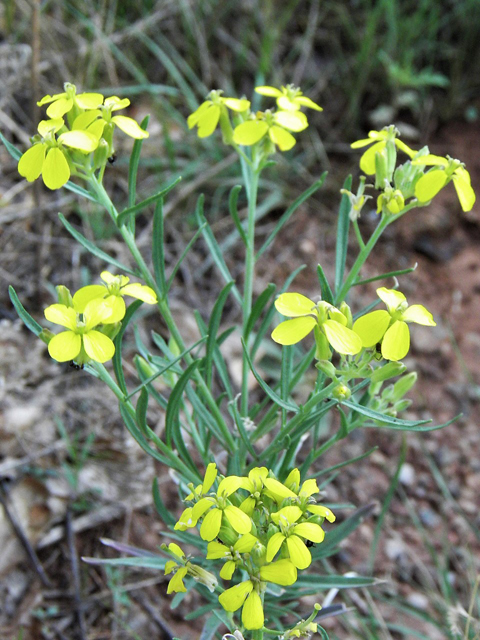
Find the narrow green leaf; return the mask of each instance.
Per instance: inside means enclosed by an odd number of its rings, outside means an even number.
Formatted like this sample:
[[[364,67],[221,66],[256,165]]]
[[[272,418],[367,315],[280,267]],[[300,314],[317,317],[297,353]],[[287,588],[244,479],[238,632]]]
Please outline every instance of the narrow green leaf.
[[[18,162],[22,155],[22,152],[5,138],[1,132],[0,133],[0,140],[2,141],[8,152],[12,157],[12,158]]]
[[[123,273],[127,273],[131,275],[136,275],[134,271],[129,268],[107,254],[86,238],[68,222],[62,213],[58,213],[60,220],[67,230],[86,250],[100,259],[119,268]]]
[[[154,271],[155,280],[163,297],[165,297],[167,293],[167,288],[165,272],[164,236],[163,198],[160,198],[156,204],[153,217],[153,225],[152,260]]]
[[[289,402],[284,401],[279,395],[272,390],[257,372],[248,353],[248,350],[244,340],[242,338],[242,344],[243,348],[249,367],[263,391],[279,406],[289,411],[296,413],[300,410],[297,405]]]
[[[257,259],[267,250],[277,235],[302,203],[304,202],[319,189],[321,188],[327,176],[328,172],[324,172],[318,180],[316,181],[308,188],[291,204],[280,218],[277,224],[264,243],[258,252]]]
[[[115,376],[118,384],[123,394],[127,394],[127,389],[123,370],[122,357],[122,347],[123,337],[128,325],[137,309],[142,305],[142,300],[137,300],[127,307],[125,315],[122,321],[121,327],[114,341],[115,347],[115,352],[112,360]]]
[[[258,297],[253,306],[245,328],[243,338],[247,340],[255,325],[268,303],[271,297],[276,292],[276,285],[271,282]]]
[[[418,263],[414,263],[416,264],[411,268],[389,272],[374,276],[370,278],[359,280],[353,283],[353,286],[361,285],[389,278],[411,273],[415,271],[418,267]]]
[[[235,399],[229,403],[228,408],[234,419],[242,440],[246,448],[255,461],[259,458],[253,446],[251,439],[245,428],[244,419],[241,415],[237,407]]]
[[[350,220],[349,216],[350,204],[347,194],[343,194],[341,200],[339,209],[337,229],[336,255],[335,268],[335,290],[338,295],[342,285],[346,263],[346,259],[348,248],[348,240]],[[352,182],[352,176],[348,175],[342,187],[347,190],[351,190]]]
[[[354,576],[334,575],[317,575],[300,574],[295,585],[301,587],[313,585],[317,586],[319,590],[324,589],[336,588],[340,589],[347,588],[354,588],[369,587],[378,583],[377,579],[373,577]]]
[[[322,267],[319,263],[317,266],[317,273],[319,281],[321,291],[322,299],[331,304],[334,304],[334,296],[324,272]]]
[[[92,194],[90,192],[69,180],[64,186],[68,190],[74,193],[79,196],[94,202],[98,203],[97,198]]]
[[[457,415],[449,421],[443,424],[425,427],[423,425],[430,423],[431,420],[410,421],[392,417],[373,410],[350,400],[342,401],[342,406],[345,406],[374,420],[382,424],[363,424],[362,427],[378,427],[387,426],[393,429],[411,431],[419,431],[426,432],[440,429],[453,423],[461,414]]]
[[[198,359],[189,365],[177,382],[171,393],[168,403],[165,421],[165,436],[167,445],[171,447],[173,441],[182,440],[182,436],[180,432],[180,422],[179,415],[185,388],[199,364]]]
[[[138,426],[146,437],[148,437],[147,413],[149,396],[147,389],[143,388],[137,401],[136,410],[136,420]]]
[[[159,570],[163,570],[167,561],[165,558],[158,557],[154,558],[148,557],[135,557],[113,558],[108,558],[82,557],[82,561],[88,564],[93,565],[121,566]]]
[[[366,452],[358,456],[324,469],[320,471],[313,474],[312,477],[317,478],[323,475],[335,472],[337,470],[344,467],[357,462],[371,455],[374,451],[378,450],[378,446],[374,446]]]
[[[191,239],[186,246],[179,259],[175,265],[169,278],[167,284],[167,292],[169,291],[175,277],[175,276],[183,261],[198,238],[201,235],[203,230],[206,225],[206,223],[199,228]]]
[[[164,503],[161,496],[157,477],[154,477],[152,484],[152,492],[155,508],[165,524],[172,527],[176,524],[176,520]]]
[[[143,140],[143,139],[136,139],[133,145],[129,163],[128,186],[128,206],[133,208],[136,198],[136,188],[138,169]],[[141,121],[140,128],[146,131],[149,123],[150,116],[148,115]]]
[[[202,194],[198,199],[195,214],[198,226],[202,228],[202,234],[212,257],[224,280],[227,283],[234,281],[225,262],[222,251],[215,238],[210,226],[205,217],[203,208],[204,204],[204,197]],[[234,286],[232,290],[234,296],[239,304],[242,305],[242,298],[236,286]]]
[[[150,196],[139,203],[125,209],[119,214],[116,222],[118,227],[123,226],[129,217],[133,215],[136,215],[149,205],[155,203],[173,189],[182,179],[180,176],[171,183],[152,196]]]
[[[200,640],[212,640],[215,636],[217,630],[224,622],[217,617],[218,616],[212,615],[206,620],[201,633]]]
[[[242,188],[242,185],[236,185],[230,190],[229,201],[229,207],[230,213],[237,229],[240,235],[245,246],[247,245],[247,237],[241,222],[238,212],[237,206],[239,194]]]
[[[233,281],[226,284],[226,285],[222,290],[214,305],[210,318],[208,329],[208,337],[206,346],[205,365],[205,379],[207,384],[211,389],[212,375],[212,365],[216,343],[216,339],[220,324],[224,306],[232,288],[235,285]]]
[[[40,324],[37,323],[33,318],[26,310],[21,303],[14,288],[10,284],[9,289],[9,296],[12,303],[18,315],[28,329],[38,337],[43,330]]]

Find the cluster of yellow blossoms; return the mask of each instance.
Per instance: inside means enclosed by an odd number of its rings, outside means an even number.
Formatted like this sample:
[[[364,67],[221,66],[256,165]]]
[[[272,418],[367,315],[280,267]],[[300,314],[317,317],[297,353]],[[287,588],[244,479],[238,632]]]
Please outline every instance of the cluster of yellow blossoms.
[[[48,344],[48,350],[51,357],[60,362],[72,361],[79,365],[85,364],[92,360],[97,362],[104,363],[113,357],[115,350],[113,339],[120,328],[120,323],[125,315],[126,308],[123,296],[128,295],[149,304],[157,303],[157,295],[150,287],[136,283],[129,283],[129,278],[123,275],[114,275],[105,270],[101,275],[104,285],[90,285],[80,288],[73,296],[65,286],[57,286],[59,302],[46,308],[44,314],[48,321],[62,326],[67,329],[56,335],[44,330],[42,335]]]
[[[246,146],[251,146],[261,142],[267,155],[274,152],[277,146],[282,151],[286,151],[292,148],[297,142],[291,132],[300,132],[308,127],[308,121],[304,113],[300,111],[302,106],[322,112],[322,108],[310,99],[302,94],[301,90],[291,85],[279,89],[268,86],[260,86],[254,90],[259,94],[276,99],[278,111],[269,110],[253,112],[250,110],[251,102],[245,98],[241,99],[222,97],[222,91],[211,91],[207,98],[194,113],[190,115],[187,121],[189,128],[198,127],[198,137],[206,137],[211,135],[219,123],[225,143]],[[237,123],[234,130],[231,124],[228,109],[237,114]]]
[[[269,582],[283,587],[295,584],[298,571],[306,568],[313,562],[309,546],[323,542],[325,535],[322,525],[325,519],[334,523],[335,517],[330,508],[317,504],[313,496],[319,492],[316,480],[312,479],[301,482],[299,469],[293,469],[282,484],[271,471],[264,467],[251,469],[247,477],[231,476],[222,478],[213,490],[217,477],[216,463],[210,463],[207,468],[203,483],[195,487],[190,484],[191,493],[184,499],[191,504],[182,513],[174,529],[183,531],[199,525],[201,539],[208,542],[206,559],[223,561],[219,576],[225,580],[231,580],[236,571],[244,578],[234,586],[222,591],[218,600],[226,611],[234,612],[242,608],[242,624],[247,629],[261,629],[264,623],[263,600]],[[213,591],[218,587],[215,576],[192,563],[178,545],[173,543],[164,548],[174,558],[166,564],[165,574],[173,573],[167,592],[187,591],[183,579],[188,575],[201,582]]]
[[[86,178],[89,172],[101,168],[114,153],[113,133],[116,126],[128,135],[136,139],[146,138],[149,134],[141,128],[135,120],[126,116],[112,114],[129,106],[130,100],[114,97],[105,98],[101,93],[85,93],[77,94],[75,84],[65,83],[63,92],[52,96],[47,95],[38,102],[38,106],[49,105],[46,112],[49,119],[41,121],[38,126],[38,134],[32,139],[33,145],[21,157],[18,166],[18,172],[30,182],[42,176],[43,181],[48,188],[53,190],[61,188],[69,179],[72,174]]]
[[[291,345],[297,343],[313,330],[317,347],[317,360],[329,360],[331,356],[330,347],[342,355],[357,355],[363,348],[367,349],[381,345],[381,354],[386,360],[397,361],[405,357],[408,352],[410,344],[410,335],[407,323],[415,323],[428,326],[436,326],[432,314],[422,305],[408,306],[405,296],[401,292],[381,287],[376,290],[378,297],[387,305],[387,310],[377,310],[362,316],[353,322],[351,311],[346,303],[342,303],[339,309],[324,301],[316,302],[299,293],[286,293],[279,296],[275,303],[276,309],[283,315],[290,318],[276,327],[271,338],[281,345]]]

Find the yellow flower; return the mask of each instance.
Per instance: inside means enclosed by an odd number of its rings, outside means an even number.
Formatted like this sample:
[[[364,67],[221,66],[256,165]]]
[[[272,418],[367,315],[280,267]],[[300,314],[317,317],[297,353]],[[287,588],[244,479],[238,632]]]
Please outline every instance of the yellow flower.
[[[167,594],[174,592],[186,592],[186,588],[184,584],[183,579],[188,575],[208,588],[213,594],[218,584],[218,582],[215,576],[201,567],[187,560],[186,555],[179,545],[171,542],[168,546],[162,545],[163,550],[168,552],[174,559],[166,562],[165,567],[165,575],[169,575],[173,571],[175,572],[168,585]]]
[[[106,98],[104,104],[99,106],[99,108],[82,113],[75,118],[72,125],[72,130],[85,130],[94,135],[98,139],[103,136],[111,147],[114,126],[118,127],[127,135],[135,139],[144,139],[149,137],[149,133],[141,128],[139,124],[132,118],[121,115],[112,115],[112,113],[130,106],[130,100],[127,98],[121,99],[115,95],[111,97]]]
[[[64,127],[64,122],[62,118],[41,121],[38,126],[38,139],[34,139],[34,145],[24,153],[19,160],[18,172],[30,182],[35,181],[41,174],[44,183],[51,190],[59,189],[69,180],[71,173],[69,163],[68,147],[86,154],[95,150],[98,145],[98,140],[90,133],[83,131],[65,131],[56,138],[56,133]]]
[[[271,335],[272,339],[281,345],[290,345],[295,344],[301,340],[313,330],[317,330],[315,337],[324,353],[329,343],[333,349],[342,354],[356,354],[362,349],[362,343],[357,334],[347,327],[347,319],[345,315],[330,304],[323,301],[316,303],[299,293],[283,293],[275,302],[276,309],[283,315],[292,319],[283,322],[275,328]]]
[[[192,490],[190,494],[184,499],[187,501],[194,500],[197,502],[209,492],[217,476],[217,472],[216,463],[209,463],[206,470],[203,483],[195,488],[193,484],[188,485]],[[194,518],[193,511],[193,507],[187,507],[182,513],[174,528],[180,530],[184,531],[189,528],[196,526],[198,518]]]
[[[476,198],[475,193],[472,189],[470,175],[463,164],[459,160],[453,159],[448,156],[445,158],[430,154],[413,159],[412,165],[434,166],[435,168],[426,173],[416,182],[415,189],[415,195],[419,201],[423,203],[432,200],[445,185],[452,180],[463,211],[467,212],[471,210],[475,202]]]
[[[264,112],[257,112],[255,117],[240,124],[234,129],[233,140],[236,144],[246,146],[254,145],[267,135],[270,140],[273,144],[278,146],[281,151],[285,151],[291,149],[296,143],[295,139],[289,131],[298,132],[308,128],[308,122],[306,117],[302,112],[296,111],[279,111],[275,113],[268,110]]]
[[[41,106],[51,103],[46,112],[50,118],[61,118],[71,110],[74,105],[81,109],[95,109],[102,104],[104,98],[102,94],[98,93],[83,93],[76,95],[76,86],[70,83],[65,83],[64,87],[65,91],[61,93],[52,96],[48,95],[43,97],[36,105]]]
[[[260,500],[261,494],[264,484],[264,482],[268,475],[268,470],[265,466],[260,468],[255,468],[250,471],[247,478],[244,478],[241,488],[248,491],[249,495],[240,505],[240,509],[250,516],[252,516],[254,510]]]
[[[318,111],[323,111],[323,109],[309,98],[303,95],[302,91],[291,83],[286,86],[282,86],[280,90],[271,86],[260,86],[255,88],[255,91],[261,95],[277,98],[276,99],[277,104],[280,109],[290,111],[298,111],[302,107],[311,108]]]
[[[303,514],[302,510],[297,506],[286,506],[276,513],[271,513],[271,518],[280,528],[280,532],[274,533],[268,542],[266,560],[271,562],[281,547],[285,544],[291,561],[297,569],[306,569],[312,562],[311,554],[303,539],[316,543],[321,543],[326,535],[320,525],[310,522],[302,522],[297,525],[297,522]]]
[[[210,136],[215,130],[221,118],[222,113],[226,115],[226,107],[238,113],[240,113],[248,110],[250,106],[250,101],[246,99],[241,99],[222,97],[222,91],[211,91],[208,96],[207,100],[205,101],[188,117],[187,122],[189,129],[193,129],[194,125],[198,127],[198,136],[202,138]]]
[[[422,305],[415,305],[409,306],[403,293],[382,287],[377,289],[376,293],[386,305],[388,310],[376,310],[357,319],[353,326],[353,330],[359,335],[365,348],[369,348],[381,342],[381,353],[385,359],[395,361],[402,359],[408,352],[410,344],[410,333],[407,323],[413,322],[419,324],[429,326],[437,326],[431,313]]]
[[[242,485],[244,479],[238,476],[228,476],[220,482],[215,496],[206,497],[199,500],[194,506],[192,510],[192,517],[195,522],[206,513],[200,528],[200,535],[203,540],[211,541],[218,536],[222,524],[223,516],[237,533],[242,535],[250,532],[252,525],[251,521],[248,515],[229,501],[228,497],[239,489]]]
[[[103,271],[100,276],[106,285],[88,285],[78,290],[73,297],[73,303],[78,312],[82,313],[90,301],[96,299],[104,299],[106,303],[111,306],[112,313],[108,320],[105,324],[112,324],[121,321],[125,314],[126,308],[123,296],[127,295],[143,301],[148,304],[157,304],[157,297],[154,291],[148,286],[137,283],[133,283],[129,284],[130,279],[126,276],[122,275],[114,275],[107,271]]]
[[[59,304],[52,304],[44,310],[45,318],[51,322],[65,327],[68,329],[56,335],[48,342],[48,350],[51,357],[60,362],[64,362],[74,360],[80,364],[92,360],[103,363],[111,359],[116,351],[111,339],[96,329],[98,325],[107,323],[112,313],[112,308],[101,300],[91,300],[81,313],[74,308]]]
[[[273,563],[267,564],[260,568],[255,580],[255,582],[248,580],[238,584],[224,591],[219,597],[219,602],[226,611],[234,612],[243,606],[242,613],[242,622],[247,630],[262,629],[264,622],[264,617],[262,601],[259,591],[262,587],[257,578],[264,582],[271,582],[283,586],[288,586],[293,584],[297,579],[297,571],[294,565],[288,559],[284,559]]]
[[[377,153],[381,152],[387,147],[387,142],[394,143],[394,145],[405,153],[411,158],[415,155],[416,151],[413,150],[397,138],[398,131],[395,127],[391,126],[378,131],[373,130],[368,133],[368,138],[359,140],[351,144],[351,148],[355,149],[364,147],[368,145],[372,145],[362,156],[360,160],[360,167],[363,172],[368,175],[373,175],[376,171],[375,158]]]
[[[208,543],[206,560],[220,559],[226,560],[226,561],[220,572],[220,577],[227,580],[231,579],[236,568],[242,561],[241,554],[250,552],[258,542],[258,538],[248,533],[240,536],[233,546],[229,546],[217,541],[212,541]]]

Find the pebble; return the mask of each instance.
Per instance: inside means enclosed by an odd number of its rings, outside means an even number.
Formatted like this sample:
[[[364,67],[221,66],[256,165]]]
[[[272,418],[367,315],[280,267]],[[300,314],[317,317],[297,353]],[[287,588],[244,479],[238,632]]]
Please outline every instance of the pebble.
[[[406,486],[411,486],[415,483],[416,476],[414,468],[410,463],[404,463],[401,468],[399,478],[400,483]]]

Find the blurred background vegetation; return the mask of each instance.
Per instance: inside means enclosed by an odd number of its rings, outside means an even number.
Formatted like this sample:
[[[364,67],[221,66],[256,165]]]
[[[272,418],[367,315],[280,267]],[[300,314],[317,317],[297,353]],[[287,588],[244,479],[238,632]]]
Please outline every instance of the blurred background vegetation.
[[[265,221],[265,238],[289,203],[327,168],[330,172],[328,186],[304,207],[325,223],[317,243],[322,250],[334,246],[335,211],[339,188],[347,172],[357,172],[358,154],[352,153],[348,143],[394,121],[410,144],[427,143],[448,123],[477,123],[480,116],[480,0],[146,0],[3,0],[0,9],[0,130],[11,141],[25,149],[41,115],[36,103],[44,94],[60,92],[64,81],[71,81],[81,90],[97,90],[131,98],[131,115],[139,120],[149,113],[151,137],[145,144],[138,187],[139,195],[148,195],[181,174],[183,181],[167,201],[167,260],[175,261],[196,229],[194,210],[198,193],[205,192],[207,214],[223,247],[230,248],[231,274],[240,277],[242,269],[233,222],[225,215],[228,192],[239,179],[234,157],[217,136],[201,141],[187,129],[186,118],[212,89],[223,89],[227,95],[251,97],[255,85],[293,83],[324,108],[323,114],[309,113],[310,125],[291,152],[276,157],[277,163],[262,180],[259,214]],[[40,317],[42,307],[51,302],[52,285],[61,282],[73,287],[88,283],[104,265],[77,249],[55,216],[59,209],[89,237],[95,237],[108,251],[121,252],[109,222],[93,207],[64,193],[30,188],[17,174],[15,162],[0,150],[0,248],[2,252],[0,316],[13,319],[5,285],[13,281],[23,302]],[[366,592],[346,599],[358,612],[345,622],[337,637],[382,638],[478,638],[479,626],[462,613],[471,606],[479,618],[474,561],[468,553],[458,554],[449,543],[446,518],[442,557],[430,544],[429,533],[404,494],[404,520],[415,527],[424,551],[414,580],[429,604],[401,600],[395,587],[385,589],[375,601]],[[219,284],[201,241],[177,277],[187,304],[204,312]],[[107,170],[108,187],[120,208],[126,200],[126,179],[130,141],[119,142],[116,163]],[[299,265],[295,247],[279,249],[276,259],[283,277]],[[435,481],[433,488],[458,513],[458,506],[437,467],[430,467]],[[149,219],[139,220],[140,246],[149,246]],[[309,242],[308,228],[293,226],[292,237]],[[261,263],[262,279],[268,282],[276,267]],[[425,636],[417,628],[423,622],[439,633]],[[418,625],[398,624],[399,611]],[[452,586],[452,570],[461,576],[459,590]],[[80,440],[88,441],[88,419]],[[115,584],[114,595],[122,592],[116,575]],[[392,479],[392,493],[398,484],[398,475]],[[465,529],[476,528],[466,519]]]

